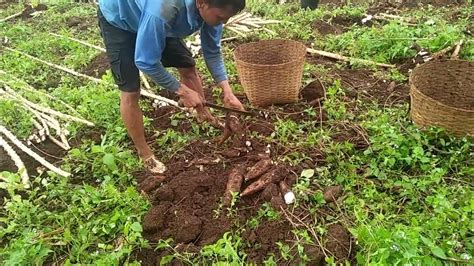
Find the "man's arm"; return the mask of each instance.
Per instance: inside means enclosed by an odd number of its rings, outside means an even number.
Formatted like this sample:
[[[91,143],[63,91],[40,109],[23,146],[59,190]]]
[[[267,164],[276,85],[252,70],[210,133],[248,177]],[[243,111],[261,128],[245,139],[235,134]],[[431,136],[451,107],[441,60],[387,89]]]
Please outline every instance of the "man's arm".
[[[203,51],[204,58],[207,66],[212,75],[214,80],[219,84],[223,91],[223,96],[224,102],[227,106],[232,107],[239,109],[243,109],[243,107],[239,100],[235,97],[228,81],[228,78],[223,60],[221,50],[221,40],[223,28],[222,24],[218,26],[213,27],[208,25],[204,23],[201,29],[200,36],[201,34],[201,43]]]
[[[161,63],[162,53],[166,44],[166,40],[165,23],[159,18],[143,12],[140,22],[140,25],[137,32],[137,36],[135,52],[135,64],[141,71],[151,77],[154,82],[168,90],[178,94],[185,107],[197,107],[202,105],[203,100],[200,96],[185,85],[180,83],[173,75],[169,73]]]
[[[138,29],[137,36],[135,54],[135,64],[141,71],[151,77],[153,81],[168,90],[174,92],[178,90],[180,86],[180,82],[171,74],[165,69],[161,62],[162,55],[166,42],[165,24],[160,18],[144,13],[140,20],[140,25]]]

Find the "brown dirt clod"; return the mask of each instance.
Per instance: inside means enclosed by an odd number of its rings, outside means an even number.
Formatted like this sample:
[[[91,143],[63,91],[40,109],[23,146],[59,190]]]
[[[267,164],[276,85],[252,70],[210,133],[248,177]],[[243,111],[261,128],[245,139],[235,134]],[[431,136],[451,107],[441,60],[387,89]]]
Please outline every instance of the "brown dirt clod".
[[[349,233],[342,225],[338,224],[334,224],[329,226],[327,234],[327,241],[325,247],[335,258],[337,263],[341,263],[346,260],[350,260],[351,252],[351,246],[352,242],[351,237]]]
[[[325,190],[323,194],[324,200],[328,203],[336,201],[342,195],[343,189],[342,191],[342,186],[330,186]]]
[[[153,176],[150,176],[146,178],[141,182],[139,183],[138,188],[139,191],[142,191],[146,193],[149,193],[158,187],[166,178],[165,176],[161,175],[157,175]]]
[[[304,100],[308,102],[311,102],[315,100],[324,98],[325,94],[325,90],[322,84],[319,80],[315,80],[310,83],[303,88],[301,92],[301,95]]]

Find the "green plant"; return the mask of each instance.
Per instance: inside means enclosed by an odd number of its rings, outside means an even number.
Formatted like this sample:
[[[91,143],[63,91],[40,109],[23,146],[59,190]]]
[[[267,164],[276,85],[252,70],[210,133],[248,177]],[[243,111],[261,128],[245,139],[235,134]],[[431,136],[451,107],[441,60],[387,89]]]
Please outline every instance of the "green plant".
[[[241,250],[242,244],[240,236],[231,234],[232,233],[226,232],[222,238],[218,240],[215,244],[204,246],[201,250],[200,254],[203,258],[203,259],[209,263],[224,265],[243,265],[244,262],[247,255]]]

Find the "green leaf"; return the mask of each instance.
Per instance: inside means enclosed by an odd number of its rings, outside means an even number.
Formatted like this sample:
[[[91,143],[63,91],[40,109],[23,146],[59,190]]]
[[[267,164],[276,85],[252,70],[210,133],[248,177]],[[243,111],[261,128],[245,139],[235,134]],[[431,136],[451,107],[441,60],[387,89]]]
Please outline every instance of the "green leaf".
[[[169,255],[162,257],[160,261],[160,265],[166,265],[170,263],[174,258],[174,255]]]
[[[303,177],[310,178],[314,176],[315,171],[312,169],[306,169],[302,171],[301,176]]]
[[[104,155],[103,159],[103,163],[109,167],[109,169],[114,170],[118,169],[117,168],[115,161],[115,158],[113,154],[108,153]]]
[[[447,259],[447,258],[444,252],[440,247],[436,246],[432,247],[431,248],[431,252],[437,257],[443,259]]]
[[[142,226],[139,224],[141,223],[135,222],[131,225],[130,229],[131,228],[133,231],[138,232],[142,232]]]

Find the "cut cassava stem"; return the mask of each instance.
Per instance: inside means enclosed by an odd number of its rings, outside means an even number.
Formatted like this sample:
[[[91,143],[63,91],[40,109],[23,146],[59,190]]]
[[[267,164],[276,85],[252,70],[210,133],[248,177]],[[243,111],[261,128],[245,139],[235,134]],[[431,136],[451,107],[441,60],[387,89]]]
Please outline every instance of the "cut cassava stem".
[[[451,59],[459,59],[459,54],[462,46],[464,42],[464,40],[460,40],[457,44],[455,49],[451,56]]]
[[[344,56],[337,54],[324,51],[307,48],[307,52],[312,54],[316,54],[322,56],[348,62],[355,62],[367,65],[374,65],[387,68],[394,68],[397,66],[390,64],[378,63],[373,61],[349,57]]]
[[[49,66],[65,72],[75,76],[84,78],[92,81],[97,83],[101,83],[103,81],[102,80],[89,76],[83,74],[75,71],[71,69],[55,64],[48,62],[38,58],[31,55],[17,50],[9,47],[4,47],[4,49],[14,52],[34,60],[41,63],[45,64]]]
[[[6,140],[0,135],[0,147],[4,147],[3,148],[8,155],[13,161],[18,170],[19,173],[21,173],[21,180],[25,187],[25,188],[29,188],[29,178],[26,167],[21,159],[12,147],[8,144]]]
[[[95,45],[89,43],[82,40],[67,36],[61,35],[54,33],[48,33],[51,35],[59,38],[63,38],[71,40],[84,45],[95,49],[102,52],[106,52],[106,49],[102,47]]]
[[[62,113],[54,110],[34,103],[26,99],[17,93],[9,87],[10,86],[5,85],[6,91],[11,95],[16,98],[23,103],[37,110],[47,114],[54,115],[65,120],[73,121],[75,122],[82,123],[89,126],[93,126],[95,125],[91,122],[84,119],[65,114]]]
[[[71,106],[65,102],[51,95],[40,90],[34,88],[29,84],[23,80],[17,78],[11,74],[6,72],[2,70],[0,70],[0,74],[7,75],[8,75],[8,78],[21,83],[25,85],[25,86],[20,89],[24,90],[23,89],[36,94],[40,94],[52,100],[56,101],[60,103],[72,112],[78,115],[79,115],[79,112]],[[7,81],[1,80],[3,81],[0,81],[6,85],[8,85]]]
[[[20,141],[8,130],[4,127],[5,126],[0,125],[0,133],[2,133],[6,137],[21,150],[33,158],[47,168],[56,173],[60,175],[65,177],[69,177],[71,174],[60,169],[50,163],[33,151],[26,146]]]

